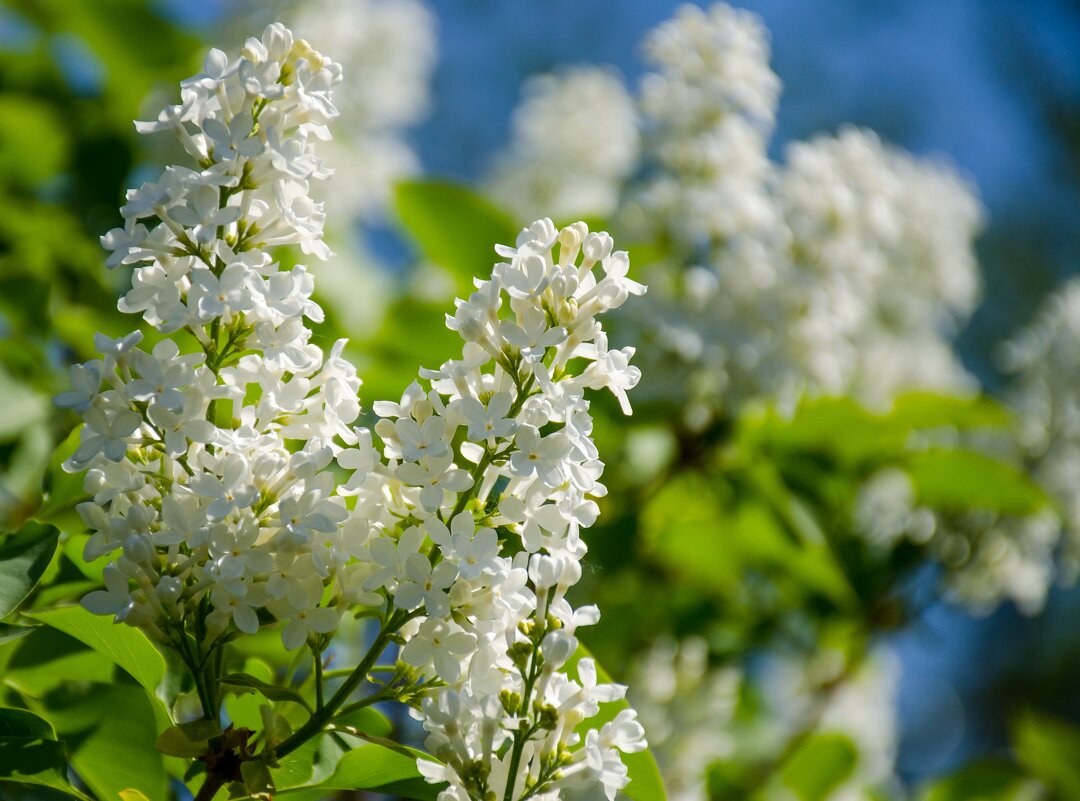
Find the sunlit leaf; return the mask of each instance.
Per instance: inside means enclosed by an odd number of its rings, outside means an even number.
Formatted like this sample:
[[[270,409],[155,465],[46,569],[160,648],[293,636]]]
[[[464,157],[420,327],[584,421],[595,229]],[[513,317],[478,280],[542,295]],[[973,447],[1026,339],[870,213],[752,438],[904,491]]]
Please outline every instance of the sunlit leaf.
[[[928,392],[907,392],[897,397],[886,417],[893,423],[916,429],[951,427],[958,429],[1001,428],[1009,425],[1012,420],[1011,414],[1001,403],[985,395],[977,395],[968,397],[944,395]]]
[[[166,675],[166,663],[161,654],[141,630],[128,626],[114,623],[111,618],[94,615],[78,606],[69,606],[34,612],[29,616],[76,639],[105,656],[126,671],[153,696],[157,696]]]
[[[781,772],[781,779],[801,801],[823,801],[853,773],[859,753],[849,737],[841,734],[820,734],[812,737],[787,760]]]
[[[57,547],[59,531],[53,526],[30,520],[18,532],[3,537],[0,541],[0,618],[12,613],[29,595],[48,566]]]
[[[1019,717],[1014,727],[1013,742],[1019,761],[1035,776],[1059,793],[1061,798],[1080,799],[1080,730],[1074,726],[1048,716],[1027,711]]]
[[[322,790],[363,790],[425,801],[434,801],[441,787],[425,783],[416,767],[415,758],[376,744],[368,743],[351,749],[341,757],[332,775],[328,778],[308,788],[295,788],[299,790],[306,790],[316,787]],[[285,791],[278,793],[280,797],[291,798],[293,793]]]
[[[919,502],[932,508],[961,512],[971,509],[990,509],[1009,514],[1022,515],[1034,513],[1048,504],[1046,493],[1030,478],[1019,470],[992,457],[971,450],[933,449],[913,456],[909,470]]]
[[[72,732],[71,759],[76,772],[100,798],[117,798],[122,791],[131,788],[143,793],[151,801],[165,801],[167,781],[163,757],[156,749],[157,723],[150,700],[140,688],[129,684],[114,684],[100,687],[83,702],[85,713],[93,716],[93,724],[84,732]]]
[[[520,227],[488,201],[464,187],[447,181],[429,180],[398,183],[395,199],[398,215],[409,233],[420,248],[425,258],[451,272],[460,292],[469,292],[472,288],[471,280],[473,276],[487,277],[497,257],[493,250],[496,244],[513,244]]]

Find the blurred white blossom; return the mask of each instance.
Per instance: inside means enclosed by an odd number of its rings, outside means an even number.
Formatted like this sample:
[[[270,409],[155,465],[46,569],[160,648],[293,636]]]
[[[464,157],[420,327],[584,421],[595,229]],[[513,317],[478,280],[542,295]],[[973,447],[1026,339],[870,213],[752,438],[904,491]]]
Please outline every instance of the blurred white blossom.
[[[641,719],[649,740],[651,753],[657,760],[669,801],[706,801],[707,797],[707,768],[718,759],[732,758],[736,750],[736,735],[731,726],[738,704],[743,679],[740,669],[733,667],[709,667],[707,642],[698,637],[689,637],[682,640],[662,639],[636,659],[631,675],[631,700]]]
[[[505,207],[526,218],[545,212],[557,219],[610,215],[617,207],[622,184],[634,171],[640,150],[635,105],[619,77],[608,69],[582,65],[553,74],[534,77],[525,86],[523,103],[514,111],[512,139],[506,151],[502,153],[490,182],[490,192]]]
[[[847,395],[880,408],[905,389],[926,389],[969,394],[977,385],[953,353],[952,337],[971,315],[981,286],[972,243],[982,224],[982,210],[971,185],[946,163],[916,158],[884,143],[872,132],[852,128],[790,145],[782,163],[771,162],[767,149],[776,119],[781,84],[769,65],[768,33],[757,15],[719,3],[705,9],[687,5],[646,37],[643,51],[652,71],[644,75],[636,103],[642,153],[637,171],[619,187],[613,172],[609,183],[616,224],[644,246],[653,293],[622,322],[634,328],[636,339],[650,342],[648,377],[638,393],[645,402],[678,403],[688,428],[704,428],[718,416],[737,416],[747,403],[764,402],[790,407],[806,394]],[[585,187],[596,171],[592,162],[564,155],[578,152],[560,138],[555,99],[585,96],[598,73],[574,69],[540,84],[548,94],[528,97],[518,112],[518,134],[501,163],[521,163],[542,179],[578,172]],[[500,195],[526,209],[551,197],[532,180],[506,181]],[[593,136],[609,136],[599,124]]]
[[[1055,498],[1059,505],[1066,534],[1061,562],[1066,579],[1075,580],[1080,573],[1080,385],[1076,382],[1080,371],[1080,278],[1067,282],[1045,300],[1031,324],[1003,345],[1001,351],[1003,365],[1012,380],[1006,397],[1018,415],[1020,428],[1020,447],[1033,475]]]
[[[437,57],[435,17],[422,0],[290,0],[278,4],[278,13],[297,33],[310,41],[318,41],[326,50],[338,54],[345,74],[365,77],[348,83],[335,95],[340,114],[335,137],[324,148],[324,160],[335,172],[335,180],[326,184],[321,196],[337,218],[350,221],[381,214],[389,201],[395,182],[419,171],[419,160],[407,136],[407,130],[424,119],[430,107],[430,83]]]
[[[973,611],[984,613],[992,611],[1004,600],[1012,600],[1025,613],[1034,614],[1041,610],[1055,573],[1055,556],[1060,537],[1061,521],[1052,509],[1021,516],[1004,514],[987,509],[971,509],[961,514],[936,511],[918,503],[911,479],[902,469],[892,467],[880,470],[862,485],[853,508],[853,527],[875,548],[889,550],[905,540],[926,548],[929,554],[947,569],[944,581],[949,595]]]

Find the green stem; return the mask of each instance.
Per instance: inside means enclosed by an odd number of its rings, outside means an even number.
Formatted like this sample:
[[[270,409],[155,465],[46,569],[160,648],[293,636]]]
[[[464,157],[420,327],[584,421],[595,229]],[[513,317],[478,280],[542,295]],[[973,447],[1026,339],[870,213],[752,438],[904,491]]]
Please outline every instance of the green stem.
[[[324,705],[323,674],[323,668],[321,652],[312,648],[314,659],[314,674],[316,701],[316,709],[321,710]]]
[[[536,730],[535,725],[526,730],[521,729],[519,723],[519,729],[515,732],[506,788],[504,794],[504,801],[513,801],[513,793],[524,747]],[[521,712],[528,715],[533,688],[540,672],[539,659],[539,645],[534,643],[528,674],[524,683]]]
[[[276,758],[286,756],[323,731],[352,694],[361,684],[391,640],[391,635],[419,612],[397,612],[384,624],[371,647],[363,659],[329,700],[319,709],[293,734],[272,750]]]
[[[202,710],[204,719],[218,722],[211,696],[206,685],[204,672],[198,659],[188,646],[186,635],[181,631],[178,638],[178,650],[192,677]]]
[[[460,495],[454,508],[448,517],[447,521],[460,514],[474,497],[486,470],[497,454],[494,450],[485,449],[483,456],[471,473],[473,481],[472,487]],[[523,382],[519,382],[514,374],[515,384],[518,391],[517,396],[507,413],[507,418],[514,418],[520,411],[531,392],[532,387],[535,382],[534,376],[529,375]]]

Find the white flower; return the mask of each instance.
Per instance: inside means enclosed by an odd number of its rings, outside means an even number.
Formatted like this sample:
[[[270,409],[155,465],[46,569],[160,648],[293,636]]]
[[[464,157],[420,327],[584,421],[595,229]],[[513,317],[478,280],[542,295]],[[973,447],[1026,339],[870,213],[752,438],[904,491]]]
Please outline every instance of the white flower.
[[[331,94],[341,68],[276,23],[233,59],[211,52],[202,73],[183,83],[181,102],[139,129],[175,135],[198,168],[174,168],[132,193],[123,210],[132,233],[141,218],[147,234],[108,237],[115,264],[132,264],[132,289],[121,304],[166,335],[150,355],[139,349],[140,335],[96,342],[104,357],[76,372],[77,388],[61,401],[84,415],[83,441],[67,466],[86,469],[93,498],[77,507],[90,530],[85,557],[110,556],[104,591],[87,596],[86,606],[134,626],[200,663],[218,657],[224,644],[274,624],[288,650],[328,639],[345,613],[383,616],[404,660],[430,679],[423,704],[431,749],[448,761],[445,771],[424,770],[450,782],[443,796],[468,801],[459,769],[479,761],[491,794],[525,792],[526,779],[555,764],[533,795],[552,801],[576,773],[593,773],[613,789],[626,774],[613,744],[635,749],[641,740],[627,716],[584,737],[546,718],[554,702],[565,721],[585,721],[614,690],[596,685],[585,665],[580,686],[560,671],[578,646],[574,631],[599,619],[595,607],[573,608],[564,596],[582,576],[580,529],[596,517],[591,499],[604,493],[585,393],[602,385],[623,393],[636,382],[628,348],[612,354],[598,316],[645,289],[627,277],[627,258],[581,222],[561,230],[543,218],[522,231],[513,247],[495,246],[502,260],[447,323],[464,337],[462,353],[408,388],[399,403],[376,402],[374,429],[351,427],[360,412],[360,380],[338,341],[325,355],[304,321],[321,321],[311,274],[300,265],[284,271],[268,249],[293,244],[321,258],[331,255],[321,236],[326,213],[309,186],[329,175],[314,152],[336,110]],[[508,522],[520,527],[533,555],[503,553],[496,528]],[[507,753],[518,726],[551,732]],[[519,708],[507,710],[500,698],[516,698]],[[339,486],[338,465],[353,474]]]
[[[548,487],[558,487],[566,478],[564,461],[570,450],[569,441],[562,435],[555,433],[542,437],[535,427],[528,425],[518,427],[515,437],[516,450],[511,456],[510,464],[513,474],[520,477],[527,477],[535,473]]]
[[[475,636],[462,630],[452,623],[436,618],[429,618],[422,623],[419,630],[404,646],[401,653],[402,660],[424,671],[433,666],[437,677],[448,683],[456,682],[461,674],[461,658],[473,652],[476,642]]]
[[[413,610],[422,603],[429,614],[435,617],[446,617],[450,611],[450,602],[446,591],[458,576],[458,569],[449,561],[440,562],[435,568],[424,554],[412,554],[405,560],[403,580],[399,582],[394,594],[395,601],[402,609]]]
[[[74,389],[58,394],[54,399],[54,403],[61,408],[71,409],[81,414],[87,411],[101,387],[102,379],[103,363],[93,361],[83,364],[76,364],[71,366],[70,371],[71,383]]]
[[[471,476],[464,470],[452,466],[452,455],[447,453],[442,456],[432,456],[424,458],[427,465],[415,462],[407,462],[398,467],[396,473],[398,479],[413,486],[421,487],[420,501],[423,507],[429,514],[437,511],[443,503],[445,492],[461,492],[470,488],[473,483]]]
[[[488,401],[486,406],[478,400],[470,396],[461,398],[461,410],[468,426],[468,435],[472,440],[490,442],[495,438],[506,438],[513,434],[517,424],[514,420],[506,417],[512,404],[512,398],[509,392],[500,392],[494,394]]]
[[[296,612],[294,617],[288,621],[282,631],[282,641],[287,650],[293,650],[302,646],[311,634],[325,634],[334,631],[338,626],[340,615],[334,608],[324,607],[318,607],[313,609],[302,609]]]

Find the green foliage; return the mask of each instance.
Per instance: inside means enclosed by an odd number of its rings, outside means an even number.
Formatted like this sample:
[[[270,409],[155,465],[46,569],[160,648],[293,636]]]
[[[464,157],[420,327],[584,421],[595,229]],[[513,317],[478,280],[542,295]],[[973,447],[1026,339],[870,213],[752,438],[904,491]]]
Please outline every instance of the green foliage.
[[[432,801],[437,797],[440,787],[424,782],[415,765],[415,758],[420,752],[409,755],[374,743],[365,743],[351,748],[341,756],[331,775],[317,782],[299,787],[290,787],[288,783],[280,783],[280,772],[276,778],[282,798],[301,797],[314,790],[322,792],[337,790],[364,790],[426,801]]]
[[[0,783],[11,782],[41,786],[57,790],[82,799],[87,798],[69,784],[67,777],[67,757],[64,747],[56,738],[55,732],[48,722],[34,714],[23,709],[0,708]]]
[[[51,709],[49,713],[64,741],[70,744],[72,767],[100,799],[117,798],[125,789],[134,788],[153,801],[165,798],[167,777],[163,756],[154,747],[158,732],[158,721],[148,696],[138,687],[130,684],[115,683],[99,686],[71,706]]]
[[[1074,801],[1080,798],[1080,732],[1074,727],[1051,717],[1027,711],[1019,717],[1014,727],[1013,741],[1019,762],[1035,777],[1051,788],[1063,799]]]
[[[1021,471],[1001,461],[977,452],[963,449],[930,449],[914,456],[910,463],[910,472],[920,503],[946,511],[959,512],[974,508],[998,511],[1006,514],[1021,515],[1032,513],[1049,504],[1046,492]]]
[[[94,615],[78,606],[67,606],[30,613],[30,617],[83,643],[124,670],[155,699],[164,704],[171,694],[171,690],[166,681],[166,663],[161,654],[142,631],[125,625],[116,625],[110,618]]]
[[[493,243],[512,245],[521,226],[515,225],[510,218],[483,198],[463,186],[445,181],[428,180],[398,183],[395,197],[397,213],[407,232],[419,247],[425,258],[449,271],[454,280],[456,289],[464,297],[473,290],[472,277],[487,275],[496,258],[492,249]]]
[[[967,766],[953,775],[929,783],[919,796],[920,801],[1018,801],[1032,797],[1031,779],[1017,766],[1008,762],[999,760],[978,762]]]
[[[786,761],[781,772],[781,779],[801,801],[823,801],[851,776],[858,759],[858,750],[849,737],[838,734],[820,734],[811,738]]]
[[[32,521],[22,527],[18,532],[4,536],[0,541],[0,617],[6,617],[18,608],[32,591],[50,563],[57,547],[60,532],[53,526]]]

